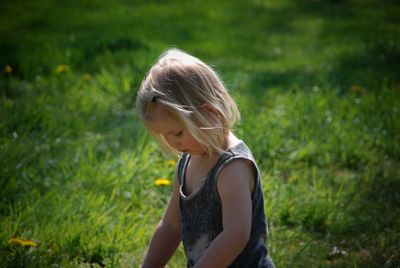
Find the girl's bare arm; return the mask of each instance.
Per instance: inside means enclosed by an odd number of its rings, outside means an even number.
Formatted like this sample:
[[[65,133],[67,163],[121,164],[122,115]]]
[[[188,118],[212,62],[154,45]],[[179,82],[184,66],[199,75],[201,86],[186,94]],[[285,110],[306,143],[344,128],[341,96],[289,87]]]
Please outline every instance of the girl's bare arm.
[[[173,190],[168,206],[153,235],[151,240],[145,257],[141,268],[153,268],[164,267],[174,253],[181,241],[181,226],[179,216],[179,185],[176,178],[175,180]]]
[[[222,205],[223,230],[215,239],[195,266],[197,268],[208,267],[206,268],[219,267],[226,267],[239,255],[246,245],[250,236],[252,212],[251,193],[254,183],[254,170],[246,161],[240,160],[235,160],[222,170],[218,178],[217,186]]]

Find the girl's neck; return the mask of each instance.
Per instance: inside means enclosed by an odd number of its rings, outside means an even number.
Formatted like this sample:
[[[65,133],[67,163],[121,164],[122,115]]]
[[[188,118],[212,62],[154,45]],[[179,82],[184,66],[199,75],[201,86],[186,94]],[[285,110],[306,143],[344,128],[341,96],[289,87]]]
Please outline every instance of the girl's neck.
[[[226,147],[224,148],[229,149],[235,146],[241,142],[241,140],[236,137],[232,132],[229,132],[226,140]]]
[[[236,137],[232,132],[229,132],[225,140],[224,148],[227,150],[235,146],[241,142],[241,140]],[[209,160],[213,161],[213,159],[217,159],[222,155],[218,153],[215,154],[211,156],[207,155],[209,154],[195,155],[191,155],[191,159],[194,159],[204,161],[209,161]]]

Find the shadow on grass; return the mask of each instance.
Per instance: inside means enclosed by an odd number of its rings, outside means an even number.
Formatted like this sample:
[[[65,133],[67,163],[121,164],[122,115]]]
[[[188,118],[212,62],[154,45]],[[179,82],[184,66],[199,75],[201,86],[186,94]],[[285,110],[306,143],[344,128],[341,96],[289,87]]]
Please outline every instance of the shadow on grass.
[[[395,264],[400,262],[400,255],[398,251],[398,244],[400,240],[400,236],[398,232],[400,209],[400,195],[397,189],[400,189],[400,175],[395,166],[395,163],[385,162],[385,164],[377,167],[368,174],[361,177],[358,183],[360,187],[355,188],[353,192],[349,192],[349,205],[347,209],[349,219],[351,223],[341,234],[337,234],[336,239],[342,239],[345,246],[352,248],[357,248],[365,254],[364,258],[360,258],[361,264],[367,266],[380,267],[383,263],[385,267],[396,267]]]
[[[311,88],[316,85],[320,87],[334,88],[343,93],[347,92],[354,85],[360,85],[370,91],[380,92],[382,86],[397,87],[400,83],[400,77],[397,72],[400,67],[400,41],[397,34],[399,30],[398,7],[394,1],[385,1],[385,4],[378,4],[373,2],[356,4],[352,1],[303,1],[301,2],[293,2],[291,6],[284,6],[273,9],[265,9],[255,14],[255,20],[261,19],[256,14],[260,13],[268,19],[268,25],[278,25],[276,32],[270,28],[266,28],[265,32],[279,38],[286,36],[281,43],[290,42],[294,46],[299,46],[306,59],[304,63],[297,64],[300,58],[287,59],[280,65],[287,67],[280,71],[264,70],[251,71],[249,81],[251,90],[249,94],[255,94],[254,99],[259,99],[268,88],[278,88],[282,90],[289,90],[293,85],[302,88]],[[259,54],[255,56],[266,61],[281,61],[283,55],[272,58],[273,52],[265,52],[269,57]],[[267,44],[265,50],[273,51],[274,48]],[[295,67],[290,67],[290,62],[293,62]],[[306,58],[313,58],[312,62]],[[308,39],[308,43],[303,41]]]

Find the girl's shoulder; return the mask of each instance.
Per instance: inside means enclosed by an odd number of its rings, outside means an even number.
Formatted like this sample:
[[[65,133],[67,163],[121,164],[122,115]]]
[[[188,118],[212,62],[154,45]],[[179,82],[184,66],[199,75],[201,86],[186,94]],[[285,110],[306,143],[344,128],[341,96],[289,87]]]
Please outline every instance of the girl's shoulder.
[[[241,139],[239,143],[238,143],[227,151],[228,157],[227,156],[227,161],[228,163],[234,160],[238,160],[242,159],[243,161],[241,162],[245,162],[247,163],[249,162],[254,164],[255,166],[256,162],[255,159],[251,151],[247,145]]]

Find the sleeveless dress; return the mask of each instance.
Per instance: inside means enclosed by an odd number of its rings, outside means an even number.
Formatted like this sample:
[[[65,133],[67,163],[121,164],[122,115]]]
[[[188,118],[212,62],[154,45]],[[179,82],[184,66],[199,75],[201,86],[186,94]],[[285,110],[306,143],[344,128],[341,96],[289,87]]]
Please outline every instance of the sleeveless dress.
[[[252,162],[257,172],[255,185],[252,195],[252,221],[250,237],[248,243],[237,258],[231,263],[229,267],[247,267],[251,268],[264,267],[275,267],[268,255],[268,251],[265,245],[268,233],[268,227],[265,219],[263,194],[261,183],[260,173],[255,162],[254,158],[246,145],[241,142],[225,152],[219,159],[200,186],[191,194],[187,197],[183,192],[185,181],[185,176],[187,165],[190,159],[190,154],[182,154],[178,163],[177,171],[180,188],[180,217],[182,228],[182,241],[187,259],[187,267],[193,267],[219,233],[223,232],[222,219],[222,209],[220,200],[217,189],[217,178],[220,171],[231,162],[236,159],[246,159]]]

